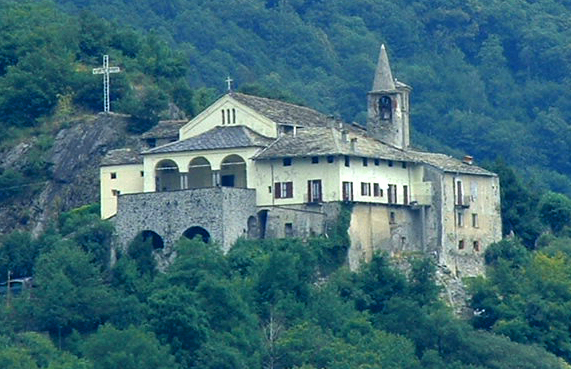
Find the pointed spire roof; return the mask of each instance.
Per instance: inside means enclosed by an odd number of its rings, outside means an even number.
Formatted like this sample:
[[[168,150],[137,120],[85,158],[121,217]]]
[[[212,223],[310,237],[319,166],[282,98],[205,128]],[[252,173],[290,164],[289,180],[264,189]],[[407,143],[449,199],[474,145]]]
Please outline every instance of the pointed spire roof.
[[[395,90],[395,85],[390,66],[386,49],[384,44],[382,44],[381,47],[378,61],[374,79],[372,91],[380,91]]]

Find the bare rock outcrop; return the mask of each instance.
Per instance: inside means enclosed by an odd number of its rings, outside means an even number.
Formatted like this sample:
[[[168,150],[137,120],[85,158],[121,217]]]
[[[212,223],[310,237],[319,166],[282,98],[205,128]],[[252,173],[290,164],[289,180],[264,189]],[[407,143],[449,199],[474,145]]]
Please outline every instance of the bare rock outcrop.
[[[99,163],[108,150],[124,147],[132,147],[139,150],[137,137],[129,136],[126,132],[128,116],[116,114],[101,114],[79,118],[70,123],[56,134],[53,145],[47,154],[46,160],[51,164],[51,178],[44,183],[39,184],[40,188],[30,196],[18,196],[0,205],[0,235],[16,229],[24,229],[32,231],[35,236],[41,233],[50,221],[56,218],[59,213],[86,204],[99,201]],[[21,143],[1,154],[0,168],[19,171],[25,166],[28,151],[34,146],[36,140],[32,139]]]

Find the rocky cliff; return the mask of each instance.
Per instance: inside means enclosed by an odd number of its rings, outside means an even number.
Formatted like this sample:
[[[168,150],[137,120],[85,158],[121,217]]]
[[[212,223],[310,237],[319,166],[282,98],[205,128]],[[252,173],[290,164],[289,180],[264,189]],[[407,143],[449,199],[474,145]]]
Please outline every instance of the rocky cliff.
[[[127,135],[126,130],[128,117],[121,114],[100,114],[75,119],[57,132],[51,147],[44,155],[50,168],[47,180],[36,183],[25,183],[21,185],[32,188],[0,203],[0,234],[4,234],[16,229],[27,229],[37,236],[59,213],[82,205],[99,201],[99,163],[108,150],[124,147],[139,149],[139,141],[137,136]],[[22,171],[29,159],[29,154],[37,143],[37,139],[30,139],[0,153],[0,169]]]

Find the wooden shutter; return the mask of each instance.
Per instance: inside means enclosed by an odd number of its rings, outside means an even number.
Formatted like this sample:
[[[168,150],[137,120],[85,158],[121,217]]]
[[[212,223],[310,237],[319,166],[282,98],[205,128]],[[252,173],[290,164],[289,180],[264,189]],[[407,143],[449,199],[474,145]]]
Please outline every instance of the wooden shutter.
[[[281,198],[281,184],[280,182],[276,182],[274,188],[274,198],[278,199]]]
[[[286,197],[289,198],[293,198],[293,182],[286,182],[285,185],[286,193]]]

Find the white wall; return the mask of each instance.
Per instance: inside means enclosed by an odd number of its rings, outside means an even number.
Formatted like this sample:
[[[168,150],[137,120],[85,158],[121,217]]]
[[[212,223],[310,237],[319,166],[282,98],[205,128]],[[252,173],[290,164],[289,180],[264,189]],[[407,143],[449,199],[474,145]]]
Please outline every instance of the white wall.
[[[243,125],[264,136],[275,138],[277,137],[277,124],[236,101],[227,95],[220,99],[180,129],[180,141],[190,137],[196,136],[218,126],[230,126]],[[230,120],[228,120],[228,111],[230,114]],[[224,120],[221,116],[224,111]]]
[[[102,219],[106,219],[116,214],[117,208],[117,196],[113,194],[113,190],[120,191],[120,194],[138,193],[143,192],[143,185],[144,179],[141,175],[143,168],[143,164],[134,164],[130,165],[126,165],[104,166],[100,168],[100,189],[101,215]],[[115,179],[111,178],[111,173],[115,173]]]

